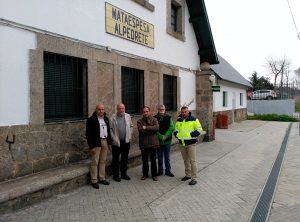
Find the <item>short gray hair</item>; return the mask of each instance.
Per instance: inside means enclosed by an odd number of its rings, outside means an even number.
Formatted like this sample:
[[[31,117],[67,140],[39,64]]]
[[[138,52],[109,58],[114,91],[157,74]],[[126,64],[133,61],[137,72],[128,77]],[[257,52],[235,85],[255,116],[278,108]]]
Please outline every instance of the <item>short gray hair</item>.
[[[161,108],[165,109],[165,107],[162,103],[160,106],[159,104],[157,108],[159,108],[157,109]]]

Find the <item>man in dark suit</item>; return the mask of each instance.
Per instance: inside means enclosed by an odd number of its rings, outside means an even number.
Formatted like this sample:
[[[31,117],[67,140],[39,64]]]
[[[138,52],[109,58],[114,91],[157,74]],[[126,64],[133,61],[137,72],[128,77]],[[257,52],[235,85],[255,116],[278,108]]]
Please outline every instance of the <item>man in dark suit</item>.
[[[90,168],[91,182],[92,187],[99,190],[98,179],[99,175],[99,184],[109,185],[109,183],[106,179],[105,176],[106,160],[108,149],[111,149],[111,144],[112,144],[110,132],[109,120],[104,110],[104,105],[98,104],[95,109],[95,111],[92,116],[88,118],[86,125],[86,136],[88,144],[90,148],[90,154],[92,159]]]

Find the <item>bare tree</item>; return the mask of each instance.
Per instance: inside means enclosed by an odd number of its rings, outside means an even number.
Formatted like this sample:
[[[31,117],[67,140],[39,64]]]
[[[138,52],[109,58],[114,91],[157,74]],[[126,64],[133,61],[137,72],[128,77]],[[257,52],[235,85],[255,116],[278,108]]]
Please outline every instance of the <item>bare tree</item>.
[[[289,82],[289,77],[291,72],[290,68],[290,64],[287,69],[285,74],[286,76],[286,84],[290,83]]]
[[[269,70],[271,75],[274,75],[274,86],[276,86],[278,76],[280,79],[280,84],[282,87],[283,83],[285,77],[287,82],[289,78],[290,68],[289,70],[290,62],[287,58],[277,59],[271,58],[267,60],[267,64],[266,66],[268,70]]]
[[[300,66],[298,69],[294,70],[294,75],[295,73],[294,79],[296,80],[294,80],[299,87],[300,81]]]
[[[298,69],[294,70],[295,75],[297,80],[299,81],[300,79],[300,66]]]

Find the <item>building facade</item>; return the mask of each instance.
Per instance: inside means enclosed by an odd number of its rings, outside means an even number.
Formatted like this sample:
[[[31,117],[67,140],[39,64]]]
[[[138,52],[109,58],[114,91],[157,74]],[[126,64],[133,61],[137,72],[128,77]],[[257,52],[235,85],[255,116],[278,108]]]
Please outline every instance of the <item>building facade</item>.
[[[64,164],[80,161],[88,158],[88,150],[85,137],[85,121],[93,112],[96,104],[104,103],[109,117],[115,110],[116,104],[123,102],[126,106],[126,111],[132,115],[134,123],[141,117],[141,110],[144,105],[150,106],[154,113],[158,104],[164,103],[169,113],[175,117],[181,105],[190,104],[190,109],[197,114],[197,103],[201,102],[197,93],[197,81],[207,81],[207,76],[201,76],[199,69],[201,62],[216,63],[215,51],[207,17],[204,16],[206,33],[211,50],[208,54],[202,54],[199,39],[197,32],[199,12],[206,15],[204,2],[177,0],[106,0],[97,0],[85,1],[81,0],[47,1],[28,0],[30,1],[2,0],[0,4],[0,51],[1,55],[0,66],[0,154],[1,181],[37,172]],[[137,144],[137,133],[135,129],[133,144]],[[194,4],[198,4],[197,10],[190,11]],[[202,118],[208,118],[203,111]]]
[[[219,54],[218,56],[219,64],[215,65],[212,65],[212,69],[216,77],[215,85],[220,85],[220,92],[213,92],[213,108],[214,116],[217,116],[218,114],[227,115],[229,124],[246,120],[247,116],[247,90],[251,85],[242,75],[223,58]]]

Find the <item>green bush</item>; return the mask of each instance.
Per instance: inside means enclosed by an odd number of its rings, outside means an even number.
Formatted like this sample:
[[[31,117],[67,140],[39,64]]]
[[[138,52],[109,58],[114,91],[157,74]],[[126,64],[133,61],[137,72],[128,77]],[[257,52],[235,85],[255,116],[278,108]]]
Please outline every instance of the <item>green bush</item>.
[[[269,114],[265,114],[259,115],[256,114],[252,116],[247,116],[247,119],[250,120],[256,120],[273,121],[290,122],[297,122],[299,121],[295,118],[287,115]]]
[[[300,110],[300,105],[296,100],[295,102],[295,112],[299,112]]]

